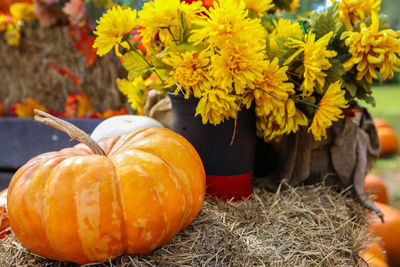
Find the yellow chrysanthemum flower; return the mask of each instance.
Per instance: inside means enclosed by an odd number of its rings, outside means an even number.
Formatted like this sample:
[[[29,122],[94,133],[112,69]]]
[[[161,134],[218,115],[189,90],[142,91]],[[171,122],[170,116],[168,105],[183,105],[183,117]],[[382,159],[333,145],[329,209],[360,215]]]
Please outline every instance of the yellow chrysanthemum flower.
[[[151,78],[144,80],[141,76],[137,76],[133,81],[131,81],[124,79],[117,79],[117,85],[120,91],[128,98],[128,102],[130,103],[132,108],[137,111],[137,114],[141,115],[145,114],[144,113],[143,109],[146,102],[147,93],[149,89],[149,86],[152,81]]]
[[[272,0],[244,0],[247,8],[257,13],[259,17],[262,17],[264,14],[266,12],[274,7]],[[238,2],[243,0],[237,0]]]
[[[212,90],[208,90],[202,94],[202,96],[197,106],[195,116],[201,115],[202,119],[202,123],[205,124],[208,122],[216,126],[227,119],[236,117],[236,114],[239,109],[239,107],[236,101],[237,100],[235,95],[229,94],[226,90],[218,88],[213,88]]]
[[[325,94],[320,102],[317,110],[315,114],[311,125],[308,130],[312,132],[315,140],[320,141],[322,137],[327,138],[326,129],[330,127],[333,121],[338,121],[338,119],[343,118],[342,109],[346,108],[349,106],[347,102],[344,97],[345,93],[345,90],[341,90],[341,82],[337,80],[337,82],[330,84]]]
[[[239,43],[231,43],[220,51],[219,54],[212,55],[210,73],[220,88],[227,89],[230,93],[234,87],[234,89],[236,94],[243,94],[245,89],[249,88],[253,89],[255,82],[262,79],[262,75],[265,53],[262,46],[257,44],[251,45]]]
[[[120,6],[114,6],[105,13],[97,22],[96,30],[94,32],[97,36],[93,45],[94,48],[98,48],[97,53],[100,56],[102,56],[109,52],[114,46],[117,56],[121,56],[118,49],[120,45],[126,48],[130,48],[127,42],[122,42],[123,37],[127,34],[131,32],[136,25],[136,11],[129,8],[123,8]]]
[[[20,45],[21,33],[21,25],[18,23],[8,23],[7,26],[5,34],[5,38],[7,42],[10,46],[18,46]]]
[[[257,88],[248,93],[243,102],[248,107],[252,106],[251,105],[254,98],[255,104],[255,111],[257,118],[257,132],[258,136],[263,137],[266,141],[270,141],[276,139],[285,134],[297,131],[300,125],[307,125],[308,121],[305,115],[295,107],[295,103],[289,96],[294,94],[294,84],[288,82],[288,77],[286,73],[288,67],[279,67],[279,59],[275,57],[272,61],[266,60],[265,63],[263,73],[262,72],[263,78],[256,85]]]
[[[15,3],[11,5],[10,4],[9,10],[11,15],[19,20],[26,21],[24,22],[29,22],[35,20],[36,18],[33,12],[33,5],[29,3]]]
[[[155,0],[151,2],[144,3],[143,8],[138,14],[139,16],[138,23],[140,27],[139,32],[142,37],[143,44],[147,47],[151,47],[150,43],[158,33],[159,39],[166,45],[168,45],[170,41],[179,39],[181,29],[179,23],[179,18],[184,11],[186,22],[190,25],[196,14],[203,11],[202,2],[200,1],[196,1],[191,4],[181,3],[180,0]]]
[[[400,40],[397,38],[400,37],[400,31],[396,32],[390,29],[379,31],[379,18],[377,13],[373,12],[371,25],[368,28],[365,23],[361,23],[360,28],[360,32],[354,32],[350,31],[343,33],[342,38],[347,38],[345,41],[346,45],[349,46],[349,51],[352,56],[343,66],[346,71],[350,70],[355,64],[357,67],[357,81],[365,78],[367,82],[372,83],[372,79],[378,79],[375,69],[379,69],[383,81],[393,77],[393,71],[400,72],[400,61],[399,57],[400,53]]]
[[[189,41],[198,44],[204,41],[208,42],[211,48],[212,47],[224,48],[228,43],[248,43],[248,46],[258,42],[262,45],[265,45],[266,30],[262,26],[259,19],[251,19],[247,18],[246,4],[243,1],[237,2],[237,0],[220,0],[219,2],[215,1],[213,6],[196,20],[193,22],[198,26],[191,31],[191,36],[189,37]]]
[[[284,64],[288,64],[302,52],[304,52],[303,63],[304,61],[304,80],[301,89],[303,91],[303,95],[309,96],[313,93],[315,88],[320,93],[324,85],[327,74],[322,71],[330,69],[332,66],[328,59],[336,56],[338,52],[331,50],[327,50],[327,46],[329,43],[329,41],[333,34],[333,31],[326,34],[321,38],[316,41],[315,34],[310,31],[305,37],[305,42],[291,38],[289,40],[286,44],[289,48],[298,48],[298,50],[289,57]]]
[[[186,92],[185,96],[187,99],[192,92],[196,98],[200,98],[203,92],[207,90],[211,89],[210,78],[207,71],[208,65],[210,64],[210,60],[207,56],[205,51],[203,51],[199,54],[196,52],[189,52],[178,54],[170,54],[169,57],[163,58],[163,62],[173,67],[174,67],[173,74],[167,81],[166,87],[169,87],[177,84],[180,86],[176,89],[175,94],[182,88]]]
[[[254,98],[255,102],[255,112],[257,116],[266,116],[270,114],[275,107],[279,106],[283,106],[285,101],[287,100],[289,96],[295,93],[293,83],[288,82],[288,77],[286,73],[288,67],[286,66],[281,68],[278,63],[279,63],[279,58],[275,58],[271,61],[265,60],[262,73],[262,79],[255,83],[255,89],[250,91],[244,99],[243,103],[249,109],[251,105]]]
[[[278,141],[284,135],[297,132],[300,126],[305,126],[308,124],[308,120],[303,112],[296,108],[294,100],[289,98],[280,107],[276,107],[270,115],[257,117],[256,126],[256,131],[258,136],[263,138],[267,143],[273,140]]]
[[[338,4],[339,20],[345,23],[347,30],[352,30],[357,21],[363,21],[368,18],[372,16],[372,12],[380,12],[380,6],[381,0],[340,0],[342,1]]]
[[[277,38],[283,38],[281,37],[288,38],[292,38],[302,40],[304,35],[303,31],[299,22],[294,22],[282,18],[278,20],[278,22],[274,21],[274,29],[269,36],[270,44],[270,49],[280,49],[280,48],[277,43]]]

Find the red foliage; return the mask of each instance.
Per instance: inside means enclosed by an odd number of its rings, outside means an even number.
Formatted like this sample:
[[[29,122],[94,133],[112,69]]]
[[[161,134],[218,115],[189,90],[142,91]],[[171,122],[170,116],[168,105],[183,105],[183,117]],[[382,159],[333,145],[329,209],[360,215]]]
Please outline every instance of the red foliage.
[[[56,69],[62,76],[66,76],[70,78],[71,78],[74,83],[76,87],[79,87],[81,83],[79,79],[72,73],[66,69],[59,66],[55,64],[49,64],[50,68]]]
[[[95,42],[95,37],[90,35],[89,36],[88,29],[86,26],[69,25],[70,29],[71,36],[73,37],[75,46],[79,52],[80,53],[85,56],[86,60],[86,67],[90,67],[95,61],[97,57],[96,53],[97,49],[93,48],[94,40]]]

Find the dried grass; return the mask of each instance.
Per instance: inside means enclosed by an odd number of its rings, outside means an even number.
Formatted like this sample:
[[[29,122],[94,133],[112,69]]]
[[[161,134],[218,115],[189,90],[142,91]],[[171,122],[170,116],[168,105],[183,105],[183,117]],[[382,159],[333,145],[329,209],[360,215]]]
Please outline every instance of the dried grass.
[[[275,193],[267,192],[261,185],[263,181],[257,180],[252,200],[231,203],[207,198],[202,210],[196,220],[189,226],[178,234],[170,243],[146,256],[133,256],[125,255],[107,263],[103,263],[95,266],[355,266],[361,263],[358,253],[363,246],[368,242],[368,232],[365,219],[367,212],[360,204],[347,195],[347,190],[339,193],[323,185],[302,186],[294,188],[284,185]],[[76,265],[47,260],[31,254],[16,240],[15,236],[11,236],[0,245],[0,266],[74,266]]]
[[[26,25],[23,29],[23,34],[21,40],[21,47],[10,47],[0,35],[0,99],[6,111],[16,101],[23,101],[27,98],[32,97],[47,108],[51,108],[57,112],[62,112],[68,95],[75,91],[75,86],[69,78],[62,76],[55,70],[49,67],[50,64],[56,64],[68,70],[81,79],[83,58],[77,51],[67,26],[61,26],[50,28],[40,28],[34,25]],[[117,77],[125,77],[126,75],[122,65],[117,57],[111,53],[98,60],[86,71],[84,83],[82,87],[89,97],[95,110],[101,113],[109,108],[116,109],[126,104],[126,100],[117,89],[115,81]]]

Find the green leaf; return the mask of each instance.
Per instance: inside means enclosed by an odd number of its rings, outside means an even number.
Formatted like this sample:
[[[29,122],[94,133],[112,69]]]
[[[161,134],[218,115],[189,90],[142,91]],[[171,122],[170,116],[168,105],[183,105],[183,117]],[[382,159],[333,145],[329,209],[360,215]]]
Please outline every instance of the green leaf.
[[[326,71],[327,76],[325,82],[326,85],[328,85],[337,81],[343,81],[343,77],[345,73],[342,63],[339,60],[335,59],[330,59],[330,64],[331,62],[332,66],[329,70]]]
[[[357,87],[354,83],[344,82],[342,86],[350,95],[351,98],[354,98],[356,96],[357,92]]]
[[[154,68],[140,55],[138,54],[141,52],[131,51],[124,54],[123,59],[123,65],[126,69],[128,72],[128,79],[131,79],[140,76],[144,75],[147,72],[151,71]]]
[[[328,8],[326,12],[322,12],[318,13],[317,12],[313,12],[311,16],[311,30],[316,34],[317,38],[320,38],[331,31],[335,33],[338,31],[337,24],[337,23],[339,16],[337,6],[338,8],[338,3],[336,2]]]

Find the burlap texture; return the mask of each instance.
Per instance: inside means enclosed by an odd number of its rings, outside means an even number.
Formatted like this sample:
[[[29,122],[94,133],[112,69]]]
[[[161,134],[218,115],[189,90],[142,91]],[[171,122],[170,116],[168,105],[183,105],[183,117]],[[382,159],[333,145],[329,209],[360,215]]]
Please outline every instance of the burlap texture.
[[[322,181],[329,185],[340,185],[342,189],[353,185],[356,196],[368,206],[379,213],[372,201],[368,199],[364,191],[364,178],[374,161],[378,159],[380,146],[379,140],[373,119],[367,109],[360,107],[356,108],[360,110],[361,115],[359,120],[355,120],[346,116],[337,122],[327,130],[327,138],[320,141],[315,141],[311,133],[307,133],[307,128],[301,128],[298,133],[285,136],[280,142],[276,142],[272,144],[278,158],[277,170],[271,175],[267,177],[269,186],[271,190],[276,190],[283,178],[292,186],[296,186],[300,184],[314,184]]]
[[[144,108],[144,112],[146,116],[150,117],[158,121],[162,124],[167,128],[172,129],[173,123],[172,111],[172,107],[170,99],[166,94],[164,95],[153,89],[148,92],[148,94]]]

